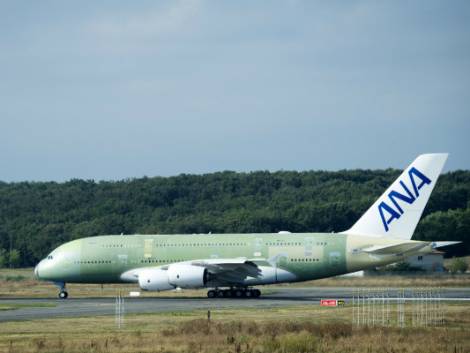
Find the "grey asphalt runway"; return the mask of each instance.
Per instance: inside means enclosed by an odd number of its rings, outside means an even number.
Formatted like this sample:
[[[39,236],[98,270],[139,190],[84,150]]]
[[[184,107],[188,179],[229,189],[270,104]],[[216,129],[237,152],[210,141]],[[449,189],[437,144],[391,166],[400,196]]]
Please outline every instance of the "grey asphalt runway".
[[[219,309],[250,308],[269,308],[279,306],[306,304],[318,305],[320,300],[328,298],[342,299],[350,303],[353,293],[358,290],[354,288],[311,287],[305,288],[296,288],[282,287],[276,288],[270,287],[269,292],[256,299],[233,299],[229,298],[213,299],[198,297],[154,297],[125,298],[125,313],[157,313],[161,312]],[[0,299],[0,304],[29,305],[17,309],[0,311],[0,322],[23,320],[29,320],[60,317],[72,317],[106,315],[113,315],[115,311],[115,298],[73,298],[73,293],[69,293],[72,297],[66,300],[29,298],[16,298]],[[470,288],[444,288],[441,292],[441,299],[452,301],[470,301]],[[411,295],[407,289],[406,296]]]

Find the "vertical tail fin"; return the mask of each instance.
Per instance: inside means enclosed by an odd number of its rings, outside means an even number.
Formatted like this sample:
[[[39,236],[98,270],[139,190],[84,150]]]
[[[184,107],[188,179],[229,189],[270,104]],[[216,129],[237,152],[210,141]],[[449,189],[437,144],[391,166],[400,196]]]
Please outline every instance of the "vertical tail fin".
[[[344,233],[371,236],[382,237],[391,237],[410,240],[432,191],[437,181],[439,175],[446,161],[448,154],[424,154],[417,157],[403,172],[385,192],[349,230]]]

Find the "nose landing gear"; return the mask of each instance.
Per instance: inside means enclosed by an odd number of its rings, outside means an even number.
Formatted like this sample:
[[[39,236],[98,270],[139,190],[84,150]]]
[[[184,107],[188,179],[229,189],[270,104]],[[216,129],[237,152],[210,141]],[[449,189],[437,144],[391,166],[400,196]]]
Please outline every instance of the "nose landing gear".
[[[53,283],[60,289],[58,296],[61,299],[66,299],[68,297],[68,293],[66,289],[66,284],[63,282],[57,282]]]
[[[212,289],[207,292],[207,297],[210,298],[249,298],[247,299],[253,298],[257,298],[261,296],[261,291],[257,289],[251,288],[234,288],[222,290],[217,288],[216,289]]]

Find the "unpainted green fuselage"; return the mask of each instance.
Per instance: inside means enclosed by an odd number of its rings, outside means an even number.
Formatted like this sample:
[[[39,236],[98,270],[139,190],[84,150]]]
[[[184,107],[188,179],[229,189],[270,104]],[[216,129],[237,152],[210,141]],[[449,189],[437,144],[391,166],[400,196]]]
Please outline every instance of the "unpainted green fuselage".
[[[401,260],[398,256],[375,258],[357,251],[373,244],[392,244],[398,241],[392,239],[361,237],[344,234],[326,233],[293,233],[285,234],[221,234],[191,235],[114,235],[83,238],[66,243],[56,249],[36,267],[36,275],[41,279],[58,282],[81,283],[117,283],[129,281],[121,276],[128,271],[148,267],[160,267],[171,264],[195,260],[244,258],[260,267],[273,267],[280,273],[288,273],[293,275],[271,279],[271,283],[302,281],[328,277],[355,271]],[[264,282],[258,283],[254,280],[250,284],[268,284]]]

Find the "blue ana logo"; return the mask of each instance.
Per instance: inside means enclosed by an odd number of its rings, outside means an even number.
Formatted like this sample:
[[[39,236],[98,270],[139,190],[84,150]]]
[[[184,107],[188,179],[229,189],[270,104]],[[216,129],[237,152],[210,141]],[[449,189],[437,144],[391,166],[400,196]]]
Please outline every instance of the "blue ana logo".
[[[419,197],[419,190],[425,185],[431,183],[431,180],[413,166],[408,172],[409,180],[411,181],[413,192],[411,191],[401,179],[399,183],[403,189],[402,193],[395,190],[389,191],[388,198],[394,207],[384,201],[379,204],[378,208],[385,231],[388,232],[390,223],[395,219],[399,219],[405,213],[397,201],[402,201],[408,204],[413,204],[415,200]],[[386,214],[388,214],[389,218],[386,218]],[[419,184],[416,184],[418,180]]]

